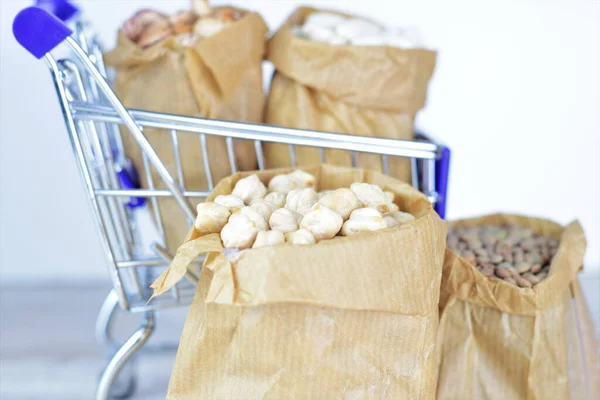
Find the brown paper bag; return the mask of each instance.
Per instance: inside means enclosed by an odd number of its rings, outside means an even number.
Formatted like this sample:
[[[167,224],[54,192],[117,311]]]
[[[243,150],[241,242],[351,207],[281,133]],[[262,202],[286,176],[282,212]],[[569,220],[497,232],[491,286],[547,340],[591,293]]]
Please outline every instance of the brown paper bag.
[[[305,246],[286,244],[247,250],[229,260],[223,253],[218,233],[201,237],[193,228],[169,269],[153,285],[156,294],[163,293],[182,277],[191,261],[200,253],[208,253],[197,291],[186,321],[169,387],[167,399],[431,399],[435,395],[436,377],[435,343],[438,321],[438,297],[446,228],[425,197],[411,186],[376,172],[324,165],[302,168],[316,176],[319,190],[347,187],[355,181],[376,183],[396,195],[396,204],[416,217],[415,221],[397,228],[340,238]],[[222,180],[208,200],[220,194],[230,194],[236,181],[249,173],[241,173]],[[277,174],[291,169],[258,172],[264,183]]]
[[[150,48],[142,49],[132,42],[120,30],[116,49],[105,55],[106,65],[116,67],[117,74],[115,91],[126,107],[165,113],[235,121],[258,122],[262,121],[264,100],[261,63],[265,50],[266,25],[258,14],[241,10],[245,13],[243,18],[211,37],[197,41],[189,46],[182,46],[174,36]],[[206,178],[200,141],[197,134],[181,133],[178,137],[185,185],[188,190],[208,190]],[[181,209],[173,198],[161,198],[157,201],[164,220],[168,247],[173,254],[184,238],[189,226]],[[207,137],[207,147],[213,180],[216,182],[231,173],[224,138]],[[144,133],[175,179],[177,174],[171,136],[167,130],[145,129]],[[235,144],[236,159],[239,170],[256,169],[256,157],[252,142],[238,140]],[[130,134],[124,129],[122,134],[127,154],[143,177],[143,185],[147,188],[148,184],[143,173],[143,159],[139,147]],[[156,171],[151,169],[155,188],[166,189]]]
[[[292,30],[295,25],[301,25],[308,15],[318,10],[310,8],[298,8],[269,41],[267,59],[275,64],[276,72],[272,81],[266,113],[266,123],[271,125],[374,137],[409,140],[414,138],[413,128],[415,115],[425,104],[428,83],[435,65],[436,53],[422,49],[403,49],[381,46],[340,46],[297,38]],[[267,166],[272,167],[290,166],[289,153],[286,145],[264,144],[264,150]],[[389,174],[405,181],[410,181],[410,161],[404,158],[389,157]],[[317,164],[321,162],[319,150],[315,148],[297,147],[297,165]],[[326,163],[347,166],[353,165],[349,151],[336,150],[326,150]],[[357,165],[362,168],[382,171],[381,156],[361,153],[357,155]]]
[[[496,278],[490,279],[483,276],[476,268],[461,257],[447,249],[444,264],[440,303],[441,313],[438,347],[440,359],[439,370],[438,399],[490,399],[507,400],[538,399],[598,399],[600,394],[598,346],[597,337],[576,276],[582,265],[586,242],[583,232],[578,222],[572,222],[564,228],[549,220],[509,215],[493,215],[484,217],[452,222],[453,226],[471,226],[485,224],[527,226],[535,233],[560,240],[559,248],[551,264],[549,276],[531,289],[521,288]]]

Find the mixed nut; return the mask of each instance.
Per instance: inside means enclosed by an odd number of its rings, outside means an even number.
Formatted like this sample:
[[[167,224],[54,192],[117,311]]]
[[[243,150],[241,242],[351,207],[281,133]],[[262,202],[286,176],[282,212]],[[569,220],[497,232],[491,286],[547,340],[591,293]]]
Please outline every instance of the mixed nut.
[[[520,226],[506,226],[484,225],[473,227],[458,227],[449,229],[447,240],[448,248],[471,263],[486,277],[496,277],[510,283],[523,287],[530,288],[537,284],[548,276],[551,261],[556,252],[559,243],[555,239],[533,234],[532,229]]]
[[[122,29],[126,37],[143,49],[148,48],[171,37],[175,37],[181,45],[190,45],[196,40],[210,37],[221,31],[229,25],[243,17],[242,12],[229,7],[211,8],[206,0],[193,0],[193,10],[179,12],[171,16],[166,15],[157,11],[146,9],[140,10],[125,22]]]
[[[422,41],[415,30],[407,27],[400,29],[390,29],[368,20],[359,18],[349,18],[341,15],[328,12],[316,12],[307,16],[303,24],[294,28],[296,35],[306,39],[325,42],[330,44],[341,45],[382,46],[392,46],[402,48],[412,48],[423,47]]]
[[[380,186],[366,183],[354,183],[348,188],[315,192],[316,180],[314,176],[300,169],[288,174],[277,175],[270,180],[266,187],[256,174],[238,180],[230,195],[219,195],[211,202],[200,203],[197,207],[198,214],[195,221],[195,229],[203,234],[218,233],[225,248],[244,249],[288,243],[300,245],[312,244],[339,236],[349,236],[365,231],[375,231],[397,226],[415,219],[411,214],[400,211],[391,192],[384,192]]]

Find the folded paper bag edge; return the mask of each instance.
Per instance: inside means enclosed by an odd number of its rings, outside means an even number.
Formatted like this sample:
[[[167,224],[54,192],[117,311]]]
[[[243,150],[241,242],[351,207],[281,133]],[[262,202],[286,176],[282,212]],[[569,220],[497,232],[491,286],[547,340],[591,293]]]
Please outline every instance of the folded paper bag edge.
[[[250,29],[250,33],[261,31],[266,33],[268,30],[263,18],[257,12],[240,8],[235,9],[244,13],[243,17],[210,37],[198,38],[190,45],[182,45],[177,42],[177,35],[175,34],[147,48],[143,48],[128,38],[121,27],[117,32],[117,40],[114,48],[103,53],[104,60],[107,66],[113,67],[136,66],[147,62],[151,62],[162,55],[169,49],[179,49],[183,50],[187,48],[203,49],[207,45],[199,46],[200,43],[207,42],[217,42],[214,44],[220,44],[227,39],[228,34],[234,27],[241,30]],[[237,59],[250,58],[258,54],[262,57],[266,50],[266,40],[263,40],[258,52],[252,48],[246,48],[248,55]]]
[[[269,304],[301,304],[351,310],[366,310],[399,313],[404,315],[425,316],[438,307],[437,296],[434,303],[428,297],[421,299],[418,293],[436,288],[439,293],[441,257],[436,256],[445,240],[445,235],[439,235],[439,240],[421,241],[424,232],[444,232],[445,224],[432,210],[429,214],[395,229],[377,232],[370,232],[308,246],[299,246],[284,244],[253,249],[241,255],[232,266],[225,258],[218,265],[211,268],[215,274],[204,302],[234,306],[251,307]],[[403,257],[408,242],[417,247],[418,257]],[[393,243],[405,243],[395,250]]]
[[[373,248],[373,257],[377,258],[384,248],[389,248],[391,243],[410,241],[405,239],[421,235],[420,231],[443,229],[446,224],[431,210],[428,214],[413,222],[405,224],[399,228],[380,232],[367,232],[362,235],[352,236],[311,246],[296,246],[288,244],[252,249],[252,253],[242,254],[233,266],[224,254],[218,234],[213,234],[195,238],[198,234],[193,228],[188,236],[190,240],[184,243],[177,252],[175,260],[169,267],[151,286],[154,290],[153,298],[167,291],[184,276],[188,266],[199,254],[208,253],[204,267],[214,272],[204,302],[225,305],[249,307],[280,303],[307,304],[321,307],[390,312],[423,317],[429,315],[433,309],[437,309],[437,303],[419,302],[408,307],[398,306],[406,302],[403,298],[402,279],[395,281],[390,276],[390,281],[379,280],[390,284],[379,287],[389,295],[384,295],[378,292],[355,292],[351,300],[338,302],[338,292],[332,297],[320,292],[311,286],[307,292],[302,290],[303,285],[295,287],[292,280],[284,295],[277,288],[295,275],[280,270],[283,266],[302,275],[308,273],[307,280],[311,276],[319,278],[319,268],[328,266],[316,264],[307,269],[293,262],[305,258],[302,254],[319,253],[323,256],[329,252],[329,246],[346,248],[341,254],[350,254],[354,251],[360,251],[360,247]],[[354,276],[363,270],[368,272],[364,278],[376,277],[378,269],[365,270],[365,264],[346,262],[343,266],[344,270],[352,267],[356,270],[351,273],[350,286],[357,287]],[[426,262],[433,265],[429,269],[419,271],[425,276],[418,281],[422,286],[421,290],[426,290],[431,280],[436,274],[435,262],[430,259]],[[439,243],[432,242],[425,247],[431,246],[431,251],[437,253]],[[333,269],[325,275],[331,278],[331,274],[338,276],[341,272]],[[290,251],[298,256],[291,262],[283,262],[290,257]],[[262,253],[274,252],[277,254],[267,257]],[[263,263],[256,263],[257,258],[267,260]],[[384,274],[389,268],[384,268],[380,273]],[[392,295],[393,289],[397,289],[397,295]],[[348,289],[346,285],[340,285],[341,289]],[[430,253],[425,248],[423,254]],[[385,262],[385,256],[380,261]],[[411,261],[406,261],[408,267]]]
[[[437,52],[421,48],[407,49],[385,46],[342,46],[299,38],[292,31],[293,26],[304,20],[306,16],[319,10],[300,6],[288,18],[267,43],[267,59],[273,63],[279,73],[303,85],[325,92],[334,99],[359,106],[377,109],[394,110],[401,112],[414,113],[425,106],[428,84],[434,72],[437,56]],[[359,79],[348,80],[339,73],[348,66],[365,66]],[[348,17],[346,13],[334,13]],[[382,91],[383,86],[389,89]]]
[[[176,37],[172,36],[146,49],[142,49],[125,35],[122,29],[118,30],[117,43],[115,48],[105,53],[104,58],[107,66],[119,68],[139,68],[160,58],[174,51],[183,55],[192,50],[202,64],[207,66],[216,82],[222,98],[228,98],[234,93],[240,82],[246,76],[239,71],[246,71],[250,65],[261,62],[266,52],[266,35],[268,29],[262,17],[258,13],[248,10],[238,9],[246,14],[242,18],[211,37],[200,39],[190,46],[184,46],[178,43]],[[221,50],[225,47],[231,50],[225,53]],[[242,41],[234,39],[241,37]]]
[[[192,239],[185,242],[179,248],[173,260],[169,266],[150,286],[154,291],[149,301],[155,297],[162,294],[171,288],[182,279],[186,272],[189,265],[195,260],[198,255],[205,253],[220,253],[223,249],[220,238],[218,234],[211,234],[204,236],[193,238],[195,231],[193,227],[187,237]]]
[[[516,224],[532,228],[540,233],[553,236],[560,235],[560,241],[558,250],[551,264],[549,276],[533,288],[521,288],[498,279],[491,279],[484,276],[470,263],[450,250],[446,250],[446,256],[444,262],[440,307],[443,308],[454,298],[513,314],[535,316],[542,312],[556,299],[556,294],[568,288],[582,266],[586,243],[585,237],[579,221],[573,221],[565,226],[546,219],[513,214],[505,214],[499,213],[490,215],[459,220],[450,222],[449,226],[473,226],[488,223],[497,224],[501,223]]]

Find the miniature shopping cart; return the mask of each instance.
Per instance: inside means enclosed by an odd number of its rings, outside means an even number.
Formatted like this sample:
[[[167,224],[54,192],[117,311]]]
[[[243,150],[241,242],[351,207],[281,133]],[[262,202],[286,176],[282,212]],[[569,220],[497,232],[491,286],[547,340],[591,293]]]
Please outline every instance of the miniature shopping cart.
[[[132,373],[124,378],[120,373],[134,355],[146,342],[154,330],[156,311],[169,307],[190,304],[200,272],[200,261],[187,274],[187,278],[173,288],[170,296],[162,296],[149,302],[151,279],[168,267],[172,257],[166,250],[162,216],[156,204],[158,197],[173,197],[191,224],[195,215],[192,205],[206,197],[214,187],[208,161],[207,136],[224,137],[227,144],[231,173],[238,171],[232,149],[234,138],[254,141],[259,169],[265,168],[261,146],[262,142],[289,144],[292,167],[295,163],[295,146],[311,146],[321,150],[322,160],[326,162],[324,149],[339,149],[351,152],[355,161],[355,151],[381,155],[383,172],[387,172],[388,157],[406,157],[412,160],[412,184],[428,196],[440,215],[444,216],[450,150],[422,136],[418,141],[391,140],[214,120],[125,109],[107,82],[100,46],[89,26],[78,15],[78,10],[66,0],[38,0],[38,6],[25,9],[16,16],[13,27],[15,37],[30,53],[46,62],[53,78],[70,139],[83,180],[107,262],[113,288],[104,303],[98,317],[97,329],[100,340],[115,349],[98,385],[96,399],[127,398],[133,393],[135,380]],[[208,185],[205,191],[186,190],[177,136],[182,132],[196,134],[203,156]],[[125,343],[116,346],[111,336],[111,322],[118,305],[124,310],[142,316],[142,325]],[[171,139],[176,168],[172,175],[143,134],[143,128],[159,129]],[[126,127],[141,149],[143,156],[143,173],[147,181],[147,188],[140,188],[138,177],[126,157],[121,138],[121,127]],[[145,207],[147,202],[154,205],[152,218],[158,233],[158,240],[140,251],[140,226],[134,222],[133,214],[139,209]],[[69,57],[57,60],[49,52],[64,42],[71,52]],[[158,190],[151,169],[156,171],[167,189]]]

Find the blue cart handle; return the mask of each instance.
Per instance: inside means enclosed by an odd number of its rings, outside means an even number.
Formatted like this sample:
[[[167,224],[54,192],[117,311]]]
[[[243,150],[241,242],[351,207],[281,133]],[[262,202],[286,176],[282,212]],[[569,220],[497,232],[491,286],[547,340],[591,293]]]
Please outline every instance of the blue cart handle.
[[[76,15],[79,11],[77,7],[66,0],[36,0],[36,6],[43,9],[49,13],[53,14],[59,19],[64,22],[66,22]]]
[[[56,16],[39,7],[28,7],[18,13],[13,22],[13,33],[17,41],[28,51],[37,58],[40,59],[55,48],[69,37],[73,32]]]
[[[441,218],[445,219],[446,215],[447,202],[448,188],[449,172],[451,153],[450,149],[447,147],[442,147],[440,157],[436,162],[435,168],[436,170],[436,190],[438,194],[438,200],[435,206],[435,211],[439,214]]]

